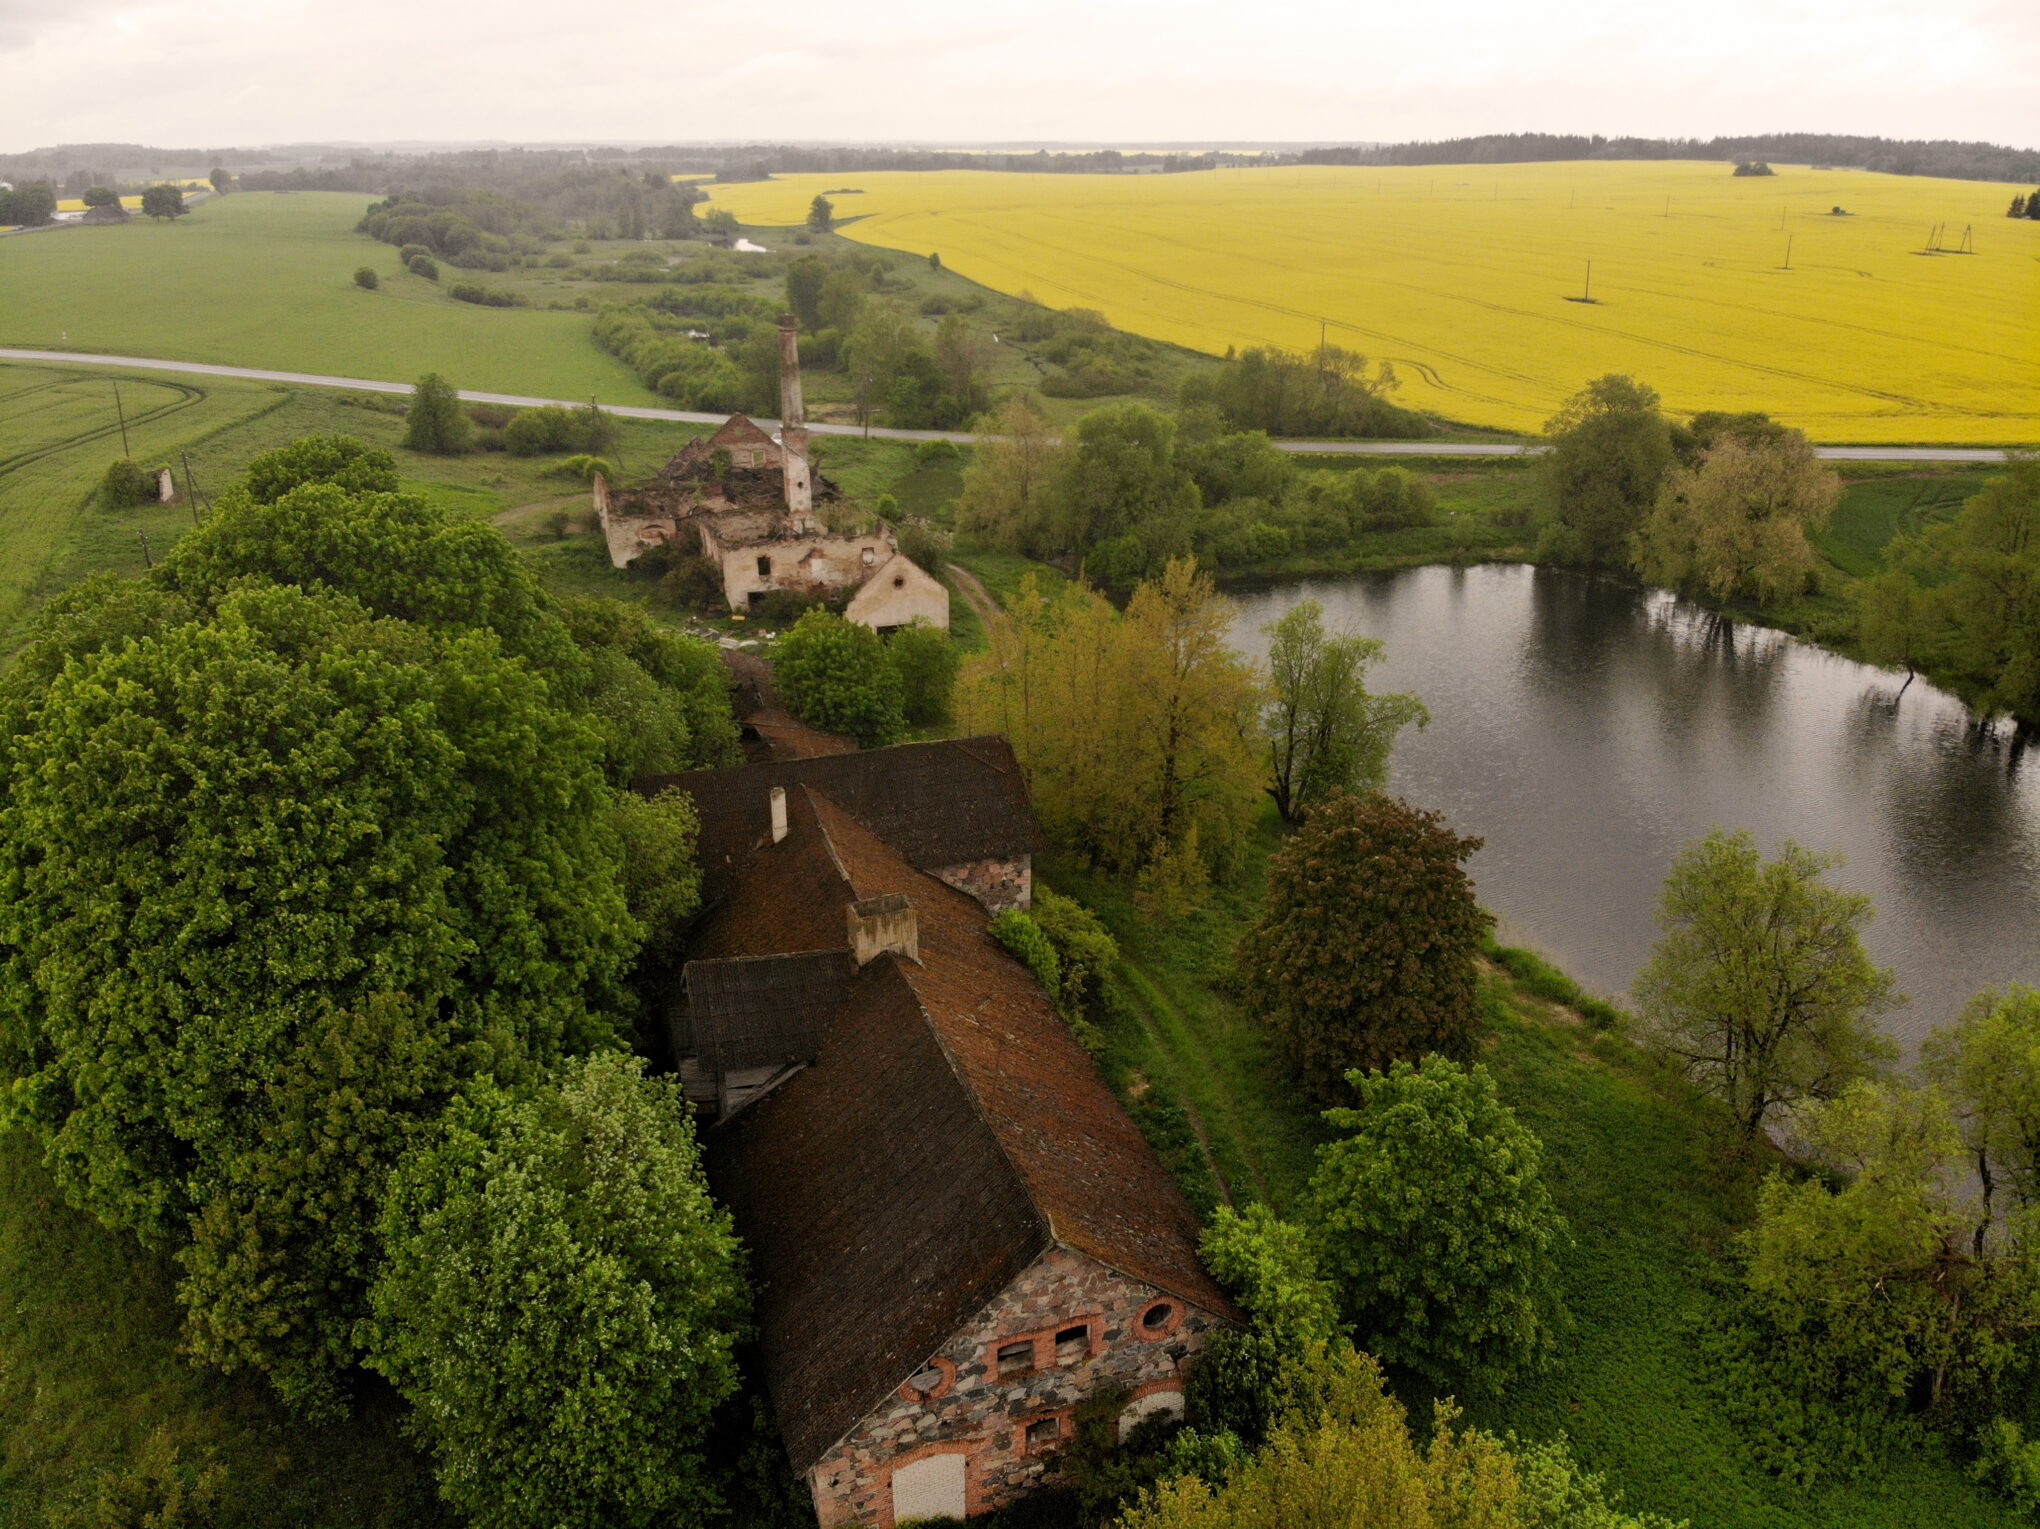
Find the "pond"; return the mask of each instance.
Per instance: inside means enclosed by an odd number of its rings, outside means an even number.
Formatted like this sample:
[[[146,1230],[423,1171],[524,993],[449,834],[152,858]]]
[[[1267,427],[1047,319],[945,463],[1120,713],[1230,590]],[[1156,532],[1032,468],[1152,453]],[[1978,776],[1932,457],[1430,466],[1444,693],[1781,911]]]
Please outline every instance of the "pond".
[[[1680,846],[1716,825],[1750,830],[1769,854],[1785,839],[1847,858],[1832,878],[1875,899],[1865,944],[1912,998],[1885,1026],[1910,1052],[1982,987],[2040,979],[2040,780],[2007,730],[1979,731],[1956,700],[1916,679],[1894,707],[1901,679],[1772,631],[1725,620],[1665,592],[1553,570],[1499,565],[1305,581],[1241,596],[1236,644],[1265,659],[1264,626],[1303,598],[1322,602],[1328,623],[1381,639],[1388,647],[1369,688],[1416,691],[1431,711],[1430,727],[1401,735],[1389,789],[1486,841],[1470,865],[1483,902],[1498,915],[1504,940],[1533,946],[1591,988],[1621,999],[1655,943],[1657,891]]]

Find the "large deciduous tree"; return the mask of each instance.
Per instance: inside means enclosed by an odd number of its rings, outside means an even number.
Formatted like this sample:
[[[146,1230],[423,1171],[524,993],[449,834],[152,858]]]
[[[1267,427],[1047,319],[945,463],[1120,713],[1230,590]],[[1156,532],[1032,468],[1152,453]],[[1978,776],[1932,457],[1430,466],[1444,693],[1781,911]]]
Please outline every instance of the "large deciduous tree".
[[[1059,551],[1060,529],[1054,517],[1051,486],[1058,476],[1065,448],[1052,431],[1037,404],[1024,394],[1007,399],[974,448],[973,459],[965,474],[957,511],[959,526],[993,545],[1040,556]]]
[[[1696,466],[1672,468],[1635,538],[1634,565],[1646,579],[1678,587],[1698,588],[1718,600],[1749,596],[1768,601],[1804,591],[1819,562],[1806,533],[1825,527],[1840,496],[1840,482],[1833,470],[1820,463],[1802,431],[1774,428],[1727,429]]]
[[[992,624],[990,650],[967,661],[958,689],[958,718],[969,728],[1010,735],[1046,826],[1110,869],[1135,873],[1170,855],[1192,855],[1215,874],[1229,874],[1236,864],[1262,782],[1255,731],[1265,697],[1253,671],[1226,640],[1235,609],[1188,559],[1170,562],[1162,577],[1139,586],[1123,615],[1093,589],[1070,586],[1048,600],[1030,578],[1007,612]]]
[[[1544,426],[1550,449],[1539,465],[1548,501],[1548,518],[1540,544],[1540,554],[1556,561],[1599,566],[1625,566],[1632,536],[1654,504],[1673,457],[1672,435],[1655,391],[1629,377],[1611,374],[1596,380],[1569,399]]]
[[[214,1364],[264,1368],[285,1396],[312,1408],[334,1405],[376,1251],[371,1226],[388,1167],[467,1077],[532,1078],[564,1054],[615,1043],[626,969],[642,936],[691,895],[681,823],[620,840],[600,721],[604,663],[682,700],[664,730],[645,724],[665,762],[723,763],[735,745],[724,680],[710,649],[664,635],[636,640],[600,607],[555,608],[497,532],[448,520],[399,493],[387,454],[321,437],[264,457],[146,579],[95,581],[55,601],[0,689],[0,1052],[17,1119],[36,1133],[68,1199],[180,1257],[191,1352]],[[648,857],[666,868],[666,898],[626,894],[625,873]]]
[[[141,212],[153,219],[174,219],[187,211],[181,187],[169,184],[158,184],[144,189],[141,199]]]
[[[1303,1213],[1317,1233],[1326,1270],[1339,1282],[1356,1342],[1388,1363],[1413,1368],[1439,1386],[1494,1390],[1517,1370],[1546,1361],[1566,1316],[1557,1289],[1557,1257],[1569,1234],[1541,1179],[1542,1144],[1498,1098],[1493,1080],[1482,1065],[1466,1069],[1442,1056],[1430,1056],[1418,1067],[1398,1061],[1388,1073],[1351,1073],[1363,1107],[1327,1110],[1325,1119],[1348,1136],[1320,1148]]]
[[[1462,864],[1481,844],[1453,833],[1438,815],[1380,795],[1341,794],[1324,801],[1270,860],[1266,902],[1260,919],[1240,943],[1236,961],[1256,1012],[1274,1030],[1307,1089],[1326,1104],[1343,1101],[1348,1071],[1436,1053],[1469,1057],[1476,1031],[1476,956],[1492,920],[1478,905]]]
[[[639,1060],[611,1053],[568,1063],[553,1081],[520,1097],[481,1081],[449,1107],[437,1129],[402,1162],[380,1226],[389,1259],[377,1278],[365,1333],[371,1362],[413,1403],[418,1430],[433,1453],[442,1494],[482,1529],[603,1529],[701,1521],[716,1504],[701,1445],[712,1410],[738,1387],[734,1347],[749,1314],[741,1250],[727,1214],[708,1197],[688,1108],[675,1081],[643,1077]]]
[[[1943,648],[1948,674],[1963,697],[1985,713],[2007,712],[2025,721],[2040,721],[2040,457],[2029,456],[2014,462],[2008,473],[1990,480],[1951,523],[1928,534],[1933,553],[1930,576],[1943,581],[1935,593],[1944,626]]]
[[[776,683],[791,710],[814,727],[850,735],[865,749],[897,742],[905,734],[904,689],[899,670],[876,632],[819,607],[805,613],[772,650]]]
[[[158,1245],[195,1239],[184,1288],[194,1348],[217,1362],[265,1365],[289,1397],[320,1402],[367,1272],[361,1227],[412,1114],[435,1108],[448,1075],[486,1068],[511,1075],[614,1034],[607,1015],[636,939],[620,890],[604,792],[587,733],[487,632],[444,635],[373,615],[343,593],[257,584],[232,589],[207,613],[144,589],[104,596],[95,642],[68,644],[61,670],[43,680],[46,653],[11,700],[0,823],[0,978],[17,1108],[40,1137],[59,1184],[74,1202]]]
[[[1354,634],[1325,632],[1320,603],[1306,600],[1263,629],[1271,637],[1270,670],[1274,700],[1267,722],[1271,780],[1268,789],[1285,821],[1295,825],[1311,807],[1338,790],[1372,791],[1386,784],[1387,762],[1397,733],[1407,724],[1427,725],[1429,714],[1414,694],[1371,695],[1365,685],[1366,669],[1386,651],[1380,642]]]
[[[1877,1069],[1893,1050],[1870,1026],[1870,1018],[1903,1002],[1888,970],[1874,966],[1861,943],[1860,930],[1873,914],[1869,898],[1828,885],[1823,876],[1839,862],[1787,842],[1776,860],[1765,862],[1749,833],[1716,830],[1683,850],[1666,879],[1657,916],[1664,933],[1633,989],[1654,1040],[1701,1090],[1722,1100],[1737,1143],[1748,1147],[1780,1112],[1806,1101],[1834,1098],[1851,1080]]]
[[[2018,1210],[2029,1211],[2040,1205],[2040,991],[2017,985],[2002,992],[1988,991],[1976,996],[1953,1025],[1929,1035],[1921,1050],[1927,1072],[1950,1105],[1980,1187],[1981,1211],[1974,1237],[1975,1251],[1980,1257],[1997,1208],[1999,1190],[2009,1191]]]
[[[415,385],[409,404],[404,445],[413,450],[440,455],[457,455],[467,450],[472,434],[470,422],[460,405],[458,393],[450,382],[438,373],[428,373]]]

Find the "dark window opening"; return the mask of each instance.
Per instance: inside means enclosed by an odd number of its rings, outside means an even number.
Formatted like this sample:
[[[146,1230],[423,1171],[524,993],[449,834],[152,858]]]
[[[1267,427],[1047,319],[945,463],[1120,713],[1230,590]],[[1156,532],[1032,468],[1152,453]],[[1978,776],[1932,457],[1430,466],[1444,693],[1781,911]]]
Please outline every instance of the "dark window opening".
[[[1058,1360],[1064,1360],[1083,1357],[1088,1351],[1090,1335],[1088,1326],[1079,1325],[1065,1328],[1057,1332],[1055,1340]]]
[[[900,588],[904,586],[904,579],[903,575],[896,575],[893,581],[893,587]]]
[[[760,577],[770,576],[772,569],[772,562],[770,556],[758,556],[757,561],[757,572]]]
[[[1058,1417],[1048,1417],[1028,1424],[1025,1431],[1026,1445],[1031,1451],[1056,1442],[1061,1438],[1062,1420]]]
[[[1007,1344],[1000,1347],[997,1352],[998,1373],[1002,1378],[1031,1371],[1034,1367],[1034,1344],[1031,1339]]]
[[[1167,1327],[1174,1314],[1174,1308],[1168,1302],[1158,1302],[1149,1308],[1141,1317],[1142,1325],[1150,1331],[1158,1331]]]
[[[747,599],[750,605],[756,607],[763,599],[767,592],[760,590],[750,590],[747,595]]]

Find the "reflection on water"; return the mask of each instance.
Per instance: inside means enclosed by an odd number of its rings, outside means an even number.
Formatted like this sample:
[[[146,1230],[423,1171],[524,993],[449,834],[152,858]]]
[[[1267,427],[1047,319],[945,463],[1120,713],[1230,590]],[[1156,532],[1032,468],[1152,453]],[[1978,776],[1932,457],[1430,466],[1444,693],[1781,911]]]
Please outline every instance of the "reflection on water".
[[[1395,756],[1390,787],[1486,840],[1472,867],[1484,901],[1501,916],[1505,936],[1539,947],[1590,986],[1618,995],[1628,987],[1657,936],[1653,907],[1661,880],[1681,845],[1715,825],[1750,829],[1768,852],[1786,839],[1847,857],[1835,880],[1872,895],[1878,912],[1866,940],[1913,1000],[1889,1025],[1910,1046],[1983,987],[2040,976],[2040,788],[2009,738],[1972,729],[1959,703],[1917,680],[1894,708],[1899,679],[1766,630],[1724,620],[1666,593],[1549,570],[1503,565],[1304,582],[1244,597],[1236,642],[1265,658],[1263,626],[1306,596],[1324,603],[1328,619],[1386,642],[1376,688],[1417,691],[1433,715],[1429,730],[1406,732]]]

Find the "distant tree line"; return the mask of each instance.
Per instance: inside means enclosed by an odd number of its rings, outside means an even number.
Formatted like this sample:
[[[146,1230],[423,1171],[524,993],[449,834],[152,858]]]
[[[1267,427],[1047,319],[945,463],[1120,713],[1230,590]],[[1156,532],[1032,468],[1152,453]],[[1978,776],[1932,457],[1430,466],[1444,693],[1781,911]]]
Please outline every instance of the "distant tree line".
[[[1792,133],[1694,139],[1662,139],[1517,133],[1382,145],[1307,149],[1295,157],[1299,163],[1338,165],[1431,165],[1603,160],[1708,159],[1741,162],[1764,160],[1864,169],[1897,174],[1985,180],[2023,181],[2040,177],[2040,151],[1984,143],[1943,140],[1897,140],[1867,136]]]

